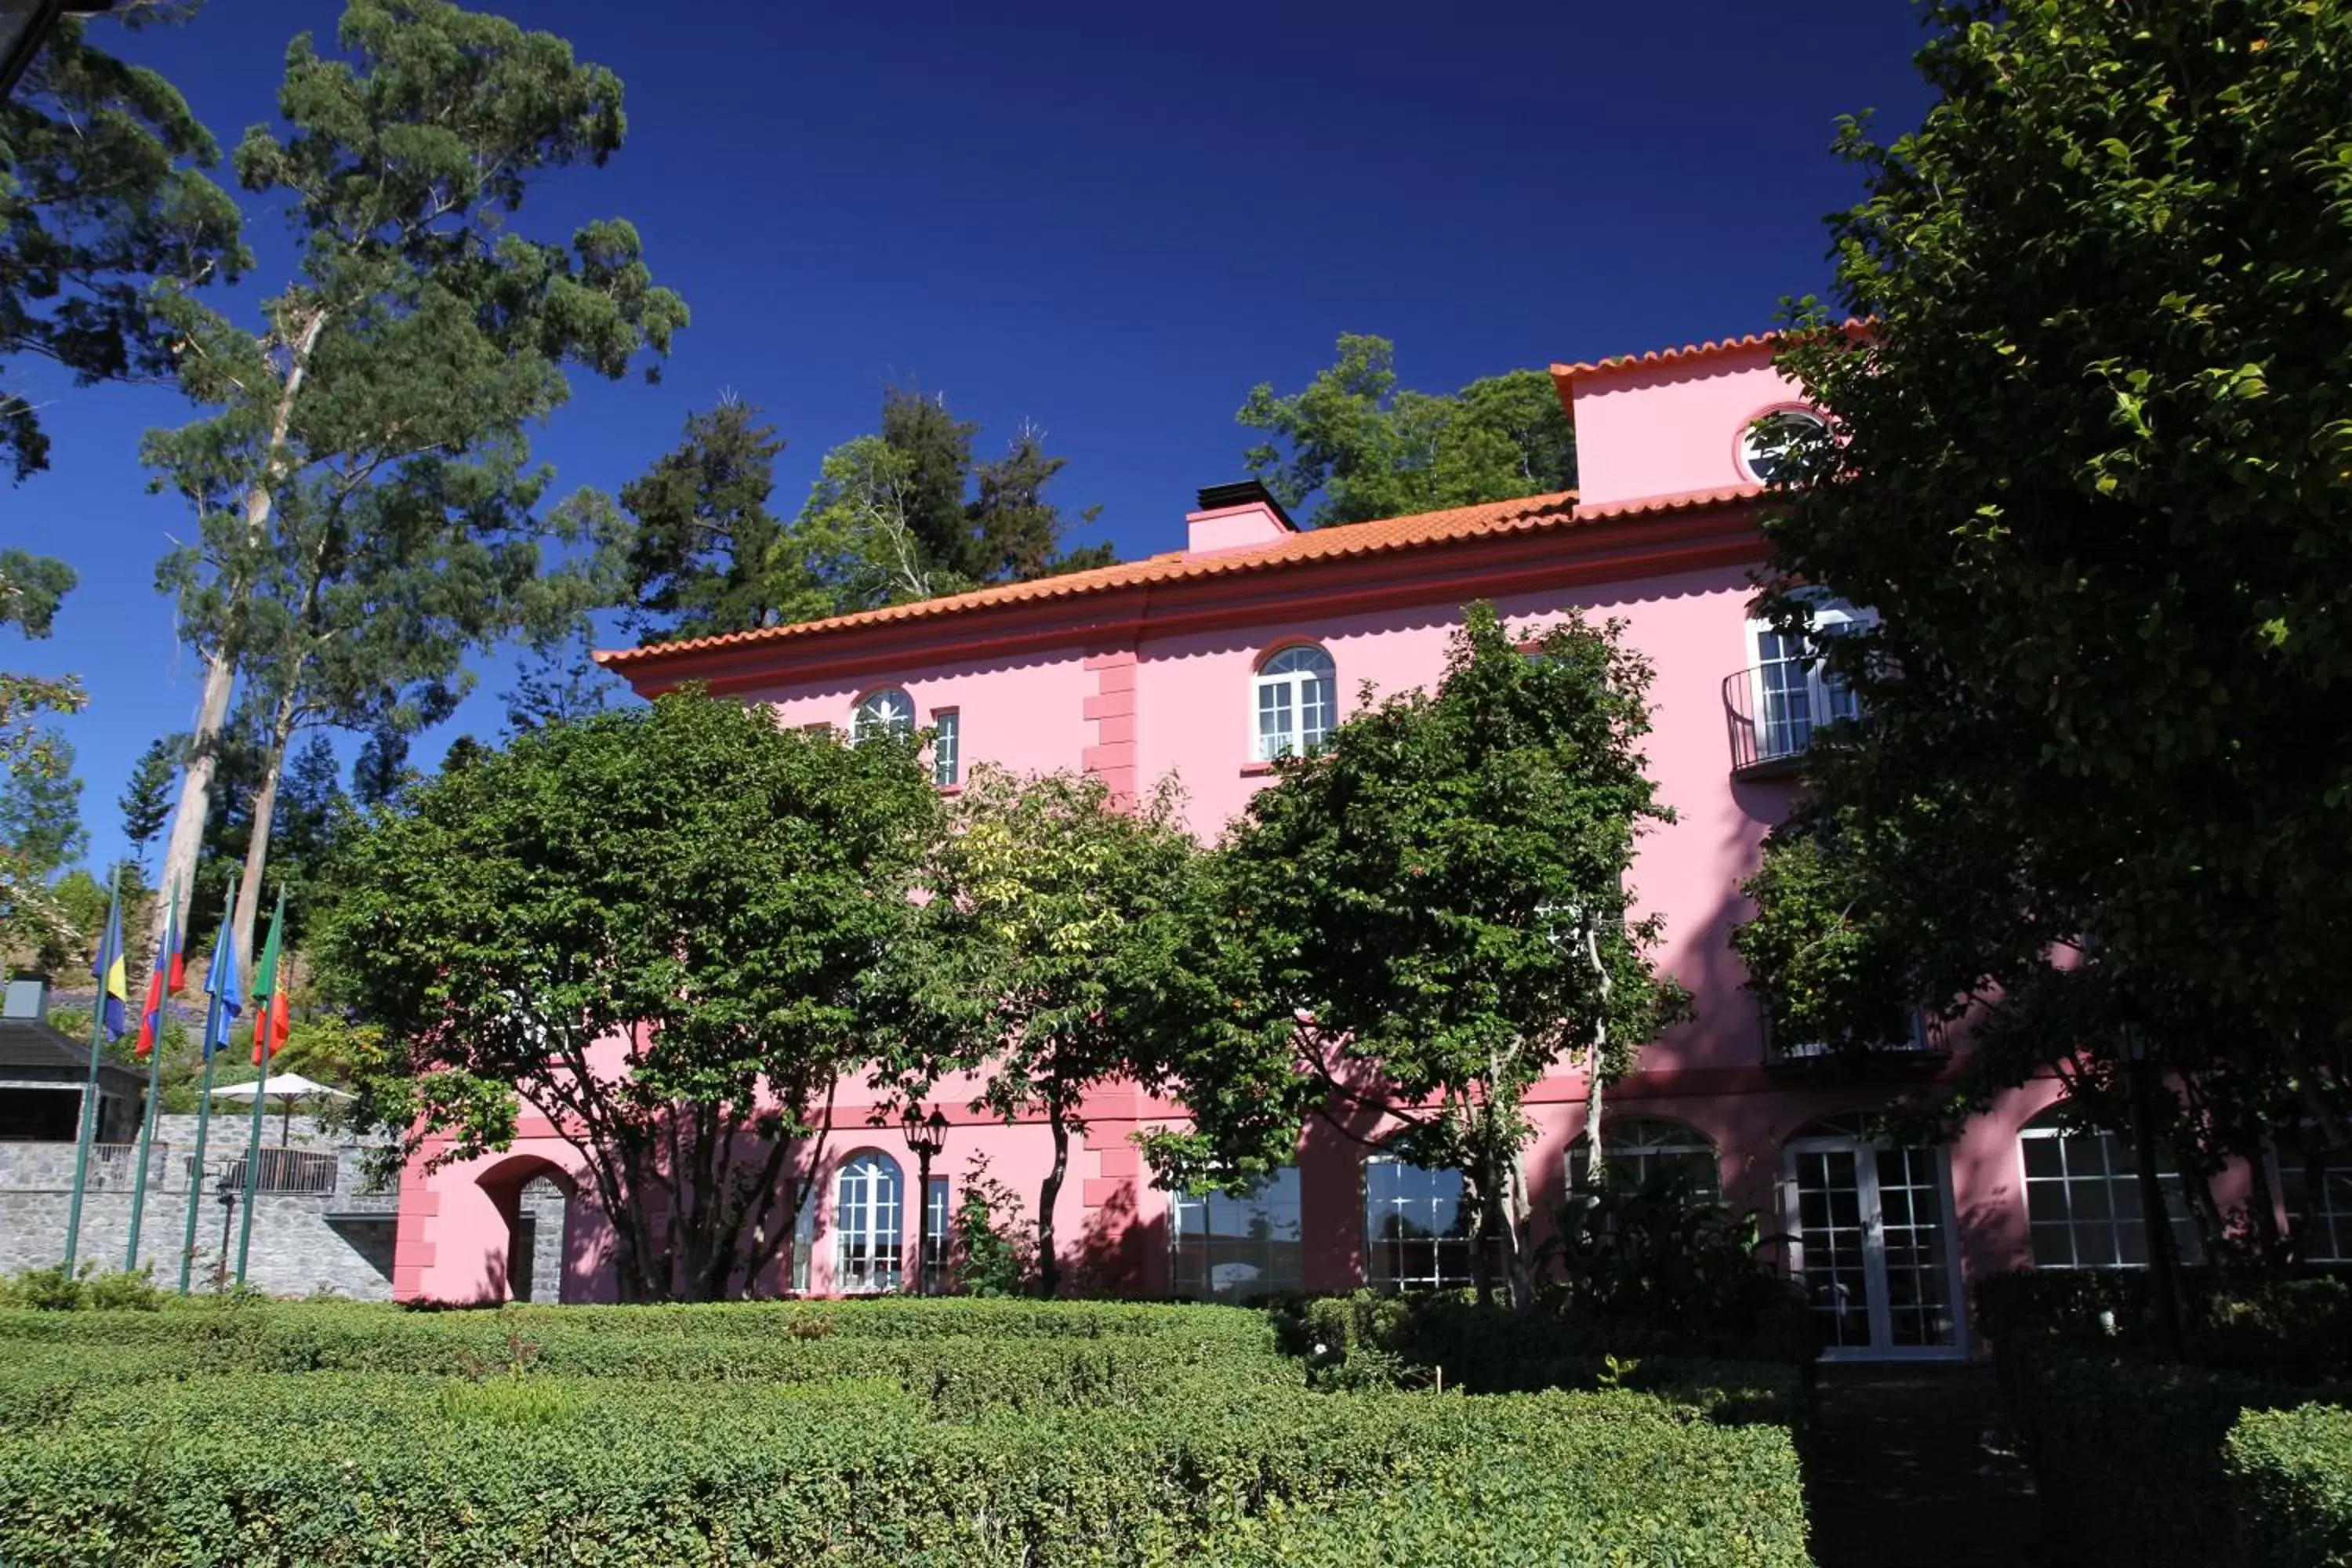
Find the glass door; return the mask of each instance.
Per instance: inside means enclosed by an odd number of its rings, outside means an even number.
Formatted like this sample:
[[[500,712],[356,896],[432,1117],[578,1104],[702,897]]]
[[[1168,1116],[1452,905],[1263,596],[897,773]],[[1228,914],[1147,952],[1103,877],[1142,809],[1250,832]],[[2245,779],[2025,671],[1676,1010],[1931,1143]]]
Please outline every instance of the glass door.
[[[1880,1147],[1855,1138],[1798,1139],[1789,1146],[1787,1188],[1792,1267],[1814,1316],[1825,1359],[1953,1357],[1961,1353],[1958,1276],[1948,1170],[1941,1149]]]

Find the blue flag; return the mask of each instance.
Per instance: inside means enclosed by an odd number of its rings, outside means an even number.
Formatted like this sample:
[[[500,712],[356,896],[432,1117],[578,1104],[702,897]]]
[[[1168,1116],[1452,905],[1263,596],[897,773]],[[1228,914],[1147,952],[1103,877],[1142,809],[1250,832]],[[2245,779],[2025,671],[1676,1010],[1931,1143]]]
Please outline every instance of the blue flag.
[[[241,1010],[242,1001],[232,931],[235,893],[234,887],[219,930],[204,988],[211,997],[204,1049],[206,1058],[226,1044],[231,1023]]]
[[[111,893],[106,930],[91,970],[100,988],[97,1004],[109,1041],[120,1040],[130,1030],[126,968],[122,937],[119,886]]]

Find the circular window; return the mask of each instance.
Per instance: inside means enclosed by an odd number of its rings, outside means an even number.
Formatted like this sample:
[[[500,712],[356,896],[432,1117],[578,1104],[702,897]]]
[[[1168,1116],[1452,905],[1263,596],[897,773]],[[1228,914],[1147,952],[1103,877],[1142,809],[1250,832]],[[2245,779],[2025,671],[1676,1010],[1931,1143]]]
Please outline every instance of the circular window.
[[[1759,483],[1770,484],[1780,479],[1792,448],[1800,442],[1826,430],[1826,423],[1817,415],[1803,409],[1790,408],[1769,411],[1751,422],[1741,436],[1738,461],[1747,476]]]

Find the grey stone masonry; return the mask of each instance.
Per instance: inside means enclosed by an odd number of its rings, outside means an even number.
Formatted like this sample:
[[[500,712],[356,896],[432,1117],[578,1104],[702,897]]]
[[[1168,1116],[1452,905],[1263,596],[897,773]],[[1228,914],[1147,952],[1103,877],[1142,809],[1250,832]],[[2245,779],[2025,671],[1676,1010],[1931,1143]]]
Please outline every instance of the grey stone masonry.
[[[247,1284],[272,1295],[297,1296],[326,1291],[364,1300],[389,1299],[397,1194],[373,1186],[366,1169],[370,1148],[324,1130],[311,1118],[295,1117],[289,1126],[273,1112],[266,1116],[247,1273]],[[0,1142],[0,1274],[61,1262],[76,1159],[71,1142]],[[199,1209],[192,1289],[209,1289],[226,1252],[227,1277],[233,1278],[245,1160],[251,1127],[248,1110],[233,1105],[211,1117],[202,1182],[195,1184]],[[159,1116],[150,1157],[139,1256],[166,1289],[177,1284],[191,1182],[196,1119],[193,1114]],[[79,1256],[109,1270],[123,1267],[137,1162],[136,1143],[94,1146],[84,1206]],[[224,1186],[236,1201],[222,1202]]]

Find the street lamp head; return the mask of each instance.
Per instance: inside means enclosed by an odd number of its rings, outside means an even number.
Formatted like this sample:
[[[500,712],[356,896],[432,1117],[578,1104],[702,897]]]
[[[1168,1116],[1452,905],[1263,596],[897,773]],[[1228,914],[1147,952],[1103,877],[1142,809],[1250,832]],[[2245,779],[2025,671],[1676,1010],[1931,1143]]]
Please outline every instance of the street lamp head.
[[[942,1112],[934,1108],[926,1118],[919,1106],[908,1106],[903,1119],[903,1131],[909,1148],[919,1155],[934,1156],[943,1149],[949,1124]]]

